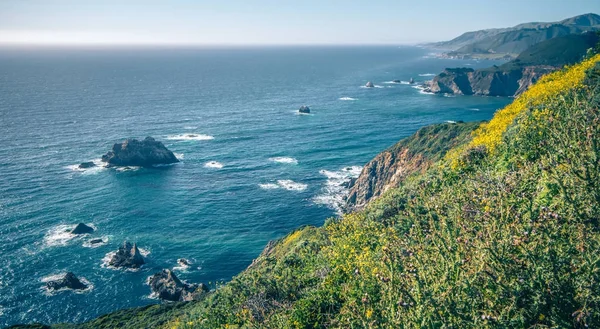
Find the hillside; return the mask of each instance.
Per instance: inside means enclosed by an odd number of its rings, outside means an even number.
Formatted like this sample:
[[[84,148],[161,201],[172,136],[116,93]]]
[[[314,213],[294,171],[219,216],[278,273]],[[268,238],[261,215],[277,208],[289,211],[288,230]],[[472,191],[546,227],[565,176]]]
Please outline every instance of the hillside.
[[[468,32],[450,41],[434,43],[429,46],[449,50],[447,55],[451,57],[464,57],[493,54],[501,56],[506,55],[516,56],[530,47],[538,43],[554,38],[571,34],[580,34],[589,31],[593,31],[600,30],[600,15],[590,13],[566,19],[558,22],[542,23],[535,22],[522,24],[509,28],[484,30],[473,32]]]
[[[490,122],[479,125],[469,138],[445,138],[455,145],[447,151],[432,136],[419,133],[400,144],[401,148],[418,149],[434,162],[427,169],[408,176],[362,210],[327,221],[323,227],[304,227],[269,245],[251,266],[227,284],[222,284],[202,301],[121,311],[82,325],[61,325],[57,328],[292,328],[600,328],[600,177],[598,137],[600,133],[600,54],[573,66],[547,75],[507,107],[497,112]],[[429,129],[451,136],[452,126],[437,125]],[[467,125],[457,125],[460,135],[471,128]]]
[[[426,90],[435,93],[495,96],[517,96],[525,91],[542,76],[560,68],[580,61],[586,54],[589,48],[593,48],[599,43],[600,37],[598,33],[586,33],[563,36],[555,38],[533,45],[513,60],[500,66],[495,66],[490,68],[475,70],[468,68],[462,68],[446,69],[429,83]]]

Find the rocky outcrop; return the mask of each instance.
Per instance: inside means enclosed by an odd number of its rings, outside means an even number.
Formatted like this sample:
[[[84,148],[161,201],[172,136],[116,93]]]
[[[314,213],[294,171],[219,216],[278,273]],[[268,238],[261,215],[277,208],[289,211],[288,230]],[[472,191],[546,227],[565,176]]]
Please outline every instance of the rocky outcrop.
[[[433,163],[443,157],[448,150],[470,139],[470,133],[481,123],[462,123],[447,123],[428,126],[420,129],[413,135],[399,142],[390,148],[379,154],[364,167],[359,177],[351,183],[349,194],[346,197],[345,211],[348,212],[364,208],[370,201],[377,198],[390,189],[399,186],[405,178],[414,173],[425,171]]]
[[[470,68],[463,68],[447,69],[426,84],[425,92],[444,94],[475,95],[490,96],[517,96],[524,92],[542,76],[559,68],[558,67],[548,66],[528,66],[522,68],[506,70],[499,68],[495,68],[479,70],[474,70]]]
[[[91,227],[83,223],[80,223],[69,233],[78,235],[83,234],[89,234],[94,232],[94,229]]]
[[[79,279],[71,272],[68,272],[62,277],[58,279],[46,282],[46,288],[49,290],[54,291],[62,289],[83,290],[87,289],[88,285],[85,284]]]
[[[141,267],[145,263],[144,259],[139,250],[136,244],[132,244],[126,241],[119,248],[109,261],[108,265],[112,267],[121,268],[130,268],[135,269]]]
[[[128,139],[121,143],[114,144],[112,150],[102,156],[102,161],[107,162],[109,166],[133,166],[150,167],[156,165],[177,163],[179,161],[173,153],[169,150],[160,142],[151,137],[146,137],[144,140],[140,141],[136,139]]]
[[[374,84],[370,81],[366,83],[365,86],[367,88],[374,88]]]
[[[153,292],[160,299],[168,301],[187,301],[198,300],[209,290],[207,286],[203,284],[190,284],[182,282],[170,269],[165,269],[153,275],[147,280]]]
[[[298,111],[300,113],[302,113],[306,114],[310,113],[310,108],[307,106],[301,106]]]
[[[85,162],[81,163],[78,167],[80,169],[86,169],[91,168],[96,166],[96,164],[95,163],[90,161],[91,162]]]

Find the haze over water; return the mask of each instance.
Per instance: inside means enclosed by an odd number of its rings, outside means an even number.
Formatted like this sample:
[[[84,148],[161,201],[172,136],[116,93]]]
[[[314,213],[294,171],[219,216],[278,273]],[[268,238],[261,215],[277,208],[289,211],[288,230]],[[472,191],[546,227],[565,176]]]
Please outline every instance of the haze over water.
[[[174,268],[178,258],[188,258],[193,264],[190,269],[176,271],[181,278],[195,283],[227,280],[247,267],[269,240],[279,238],[302,225],[318,225],[337,213],[336,202],[342,198],[342,180],[359,173],[360,167],[384,149],[426,125],[448,121],[470,121],[490,119],[494,111],[511,101],[503,98],[467,97],[447,97],[424,94],[410,85],[391,83],[392,79],[424,81],[448,66],[486,67],[496,63],[433,59],[423,49],[407,47],[312,47],[258,48],[97,50],[46,49],[33,51],[0,49],[0,217],[0,326],[26,322],[80,322],[117,309],[158,302],[148,297],[147,277],[163,268]],[[181,163],[160,168],[119,171],[112,169],[74,170],[78,163],[98,159],[116,143],[130,137],[142,138],[153,135],[181,158]],[[147,264],[138,272],[118,271],[103,267],[102,259],[126,239],[136,243],[147,252]],[[43,278],[70,270],[94,284],[93,290],[80,294],[61,292],[52,296],[43,290]],[[80,221],[97,227],[93,235],[76,239],[63,232]],[[91,249],[85,242],[96,237],[106,239],[106,244]],[[297,115],[300,105],[309,105],[311,115]],[[367,81],[372,81],[376,88],[362,88]]]

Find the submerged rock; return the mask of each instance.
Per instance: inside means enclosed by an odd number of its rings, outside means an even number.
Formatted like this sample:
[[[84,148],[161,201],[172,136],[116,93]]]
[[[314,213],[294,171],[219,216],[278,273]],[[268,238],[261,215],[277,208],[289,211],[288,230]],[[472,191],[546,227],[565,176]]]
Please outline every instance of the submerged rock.
[[[401,83],[401,80],[397,79],[395,79],[391,81],[394,83]]]
[[[119,248],[115,254],[110,260],[108,264],[110,266],[120,268],[118,267],[131,268],[139,268],[145,263],[144,259],[135,243],[133,245],[126,241]]]
[[[91,227],[83,223],[79,223],[70,233],[79,235],[80,234],[87,234],[95,232],[93,231],[95,230]]]
[[[374,88],[374,84],[370,81],[366,83],[365,86],[365,87],[370,88]]]
[[[159,299],[170,301],[190,301],[199,299],[204,293],[208,292],[208,287],[203,284],[190,284],[183,282],[169,269],[165,269],[151,276],[148,281],[153,293],[157,295]]]
[[[86,169],[91,168],[96,166],[97,165],[93,162],[85,162],[81,163],[78,167],[80,169]]]
[[[89,242],[90,245],[94,245],[99,244],[104,242],[104,240],[100,238],[95,238],[97,239],[91,239]]]
[[[307,106],[301,106],[298,111],[300,113],[304,113],[306,114],[310,113],[310,108]]]
[[[88,286],[80,281],[72,272],[67,272],[62,278],[55,280],[50,281],[46,283],[47,289],[54,291],[62,289],[83,290],[87,289]]]
[[[107,163],[111,166],[134,166],[149,167],[162,164],[170,164],[179,162],[175,155],[160,142],[151,137],[147,137],[142,141],[135,139],[128,139],[121,143],[114,144],[112,150],[102,156],[102,161]]]

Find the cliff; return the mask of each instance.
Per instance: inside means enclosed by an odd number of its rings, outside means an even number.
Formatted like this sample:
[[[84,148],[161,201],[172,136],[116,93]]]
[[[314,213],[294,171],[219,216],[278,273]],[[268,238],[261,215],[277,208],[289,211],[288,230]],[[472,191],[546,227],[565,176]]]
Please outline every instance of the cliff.
[[[360,175],[350,186],[350,191],[346,199],[346,211],[358,210],[363,208],[370,202],[392,188],[398,187],[400,183],[410,175],[424,172],[436,161],[443,157],[448,150],[469,140],[472,131],[480,125],[477,121],[470,123],[447,123],[428,126],[420,129],[414,134],[379,154],[364,167]]]
[[[519,96],[544,75],[559,69],[564,66],[578,62],[585,56],[588,50],[598,44],[600,39],[597,33],[586,33],[584,34],[570,35],[556,38],[534,45],[522,53],[514,60],[500,66],[496,66],[486,69],[474,70],[470,68],[448,68],[438,75],[431,81],[426,84],[426,91],[443,94],[475,95],[488,96]]]

